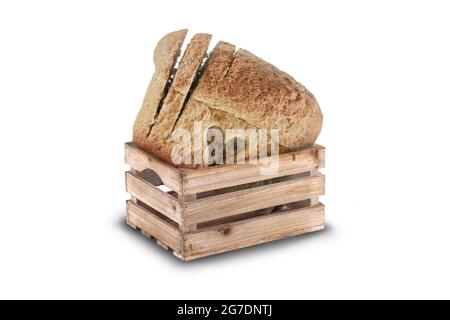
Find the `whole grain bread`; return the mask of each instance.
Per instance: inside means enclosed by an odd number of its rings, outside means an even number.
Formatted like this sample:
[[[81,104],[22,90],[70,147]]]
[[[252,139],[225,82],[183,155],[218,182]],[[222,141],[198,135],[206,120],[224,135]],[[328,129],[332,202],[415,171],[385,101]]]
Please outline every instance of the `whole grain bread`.
[[[238,118],[243,119],[256,128],[276,129],[280,130],[280,145],[290,149],[295,149],[309,147],[314,143],[321,130],[322,120],[322,114],[315,98],[308,90],[290,76],[268,63],[245,50],[239,49],[235,55],[224,77],[214,81],[202,80],[192,95],[193,99],[200,101],[211,107],[231,114]],[[214,66],[210,66],[209,74],[215,74]],[[223,73],[222,65],[216,73]]]
[[[214,128],[223,132],[227,129],[279,129],[279,147],[281,153],[308,147],[314,143],[321,130],[322,114],[315,98],[307,89],[290,76],[268,63],[243,49],[237,51],[234,45],[222,41],[216,45],[207,61],[201,66],[210,39],[210,35],[198,34],[192,39],[180,63],[179,70],[175,73],[173,82],[168,80],[165,85],[167,96],[156,95],[147,99],[135,123],[134,142],[143,149],[174,165],[172,158],[172,152],[178,141],[174,134],[177,129],[186,129],[193,135],[194,121],[202,121],[203,129]],[[184,164],[176,166],[195,168],[199,166],[192,164]],[[157,98],[161,99],[155,108]],[[209,164],[204,162],[201,166]]]
[[[140,111],[136,118],[133,130],[133,139],[134,143],[144,148],[148,145],[147,138],[158,114],[160,106],[162,104],[170,86],[171,78],[174,72],[176,61],[181,52],[181,49],[188,30],[185,29],[170,33],[163,37],[158,43],[154,51],[153,60],[154,60],[155,70],[149,85]]]
[[[163,145],[171,133],[184,106],[187,97],[203,61],[206,56],[210,40],[212,35],[206,34],[196,34],[190,42],[179,64],[178,69],[175,74],[167,95],[157,116],[146,141],[148,148],[152,153],[157,154],[159,149],[158,146]]]

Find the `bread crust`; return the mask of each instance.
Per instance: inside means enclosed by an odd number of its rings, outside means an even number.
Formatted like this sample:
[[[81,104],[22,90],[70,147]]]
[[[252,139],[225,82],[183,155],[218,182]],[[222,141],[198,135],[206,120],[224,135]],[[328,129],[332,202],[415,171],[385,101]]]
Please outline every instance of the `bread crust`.
[[[170,135],[185,104],[185,101],[192,86],[195,78],[207,53],[208,47],[212,36],[208,34],[196,34],[192,38],[180,62],[179,67],[175,75],[167,96],[166,97],[149,136],[146,144],[152,146],[163,144]]]
[[[202,121],[204,133],[209,128],[219,128],[224,132],[228,129],[267,129],[269,134],[271,129],[279,129],[279,149],[280,153],[301,149],[313,145],[320,132],[322,124],[322,113],[314,96],[302,85],[289,75],[247,51],[242,49],[237,51],[234,45],[220,41],[215,47],[206,63],[197,84],[195,78],[210,40],[211,35],[199,34],[194,37],[184,55],[161,109],[161,113],[150,120],[149,113],[155,113],[154,106],[148,106],[143,114],[138,115],[134,132],[134,142],[141,148],[178,167],[196,168],[208,164],[187,164],[175,165],[172,160],[172,149],[179,141],[171,134],[178,129],[186,129],[194,137],[194,121]],[[144,136],[135,129],[148,128],[149,124],[154,127],[149,137]]]
[[[153,60],[154,60],[155,70],[149,85],[140,111],[136,118],[133,130],[133,140],[135,144],[141,147],[145,147],[147,138],[158,114],[158,108],[166,93],[170,78],[174,70],[177,59],[180,54],[181,48],[188,30],[184,29],[170,33],[163,37],[158,43],[154,51]]]
[[[214,108],[230,113],[238,118],[243,119],[255,127],[260,128],[280,130],[280,144],[290,149],[304,148],[313,145],[320,131],[322,123],[322,114],[319,106],[314,96],[290,76],[268,63],[245,50],[240,49],[236,54],[226,75],[220,81],[202,81],[191,97]],[[209,73],[215,73],[214,68]],[[207,68],[213,68],[213,64]]]

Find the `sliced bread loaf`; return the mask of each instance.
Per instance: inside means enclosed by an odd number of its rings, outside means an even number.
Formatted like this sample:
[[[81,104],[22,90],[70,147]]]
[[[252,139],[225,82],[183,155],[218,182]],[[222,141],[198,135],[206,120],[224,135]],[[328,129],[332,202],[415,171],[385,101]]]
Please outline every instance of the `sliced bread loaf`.
[[[154,60],[155,70],[149,85],[140,111],[136,119],[133,129],[133,140],[136,145],[145,148],[147,145],[147,138],[151,130],[166,95],[170,86],[171,78],[175,71],[175,65],[188,30],[185,29],[170,33],[165,36],[160,40],[155,49],[153,58]]]
[[[154,147],[150,150],[156,153],[158,148],[153,148],[164,144],[166,140],[170,135],[184,106],[186,101],[203,61],[206,56],[209,43],[211,39],[211,35],[207,34],[196,34],[190,42],[181,60],[177,71],[175,75],[163,104],[155,122],[147,139],[147,144]]]
[[[155,59],[156,71],[149,88],[144,105],[136,121],[134,131],[134,142],[143,149],[176,166],[192,168],[209,164],[175,164],[172,160],[172,151],[179,141],[174,134],[178,129],[185,129],[194,137],[194,121],[202,121],[203,134],[210,128],[220,129],[223,133],[228,129],[267,129],[269,133],[271,129],[279,129],[279,153],[309,147],[314,143],[321,130],[322,114],[315,98],[307,89],[287,74],[242,48],[236,52],[235,46],[225,42],[219,42],[212,52],[208,60],[201,67],[211,36],[204,34],[194,36],[181,60],[179,68],[172,81],[170,80],[177,54],[173,54],[183,41],[186,33],[180,32],[171,34],[161,40],[154,54],[162,55],[161,50],[164,46],[169,53],[165,56],[172,59]],[[157,60],[159,64],[167,66],[172,62],[172,68],[164,77],[160,76],[162,68],[158,67]],[[194,160],[195,148],[190,159]],[[200,147],[192,143],[192,147]],[[245,151],[247,157],[250,150]]]

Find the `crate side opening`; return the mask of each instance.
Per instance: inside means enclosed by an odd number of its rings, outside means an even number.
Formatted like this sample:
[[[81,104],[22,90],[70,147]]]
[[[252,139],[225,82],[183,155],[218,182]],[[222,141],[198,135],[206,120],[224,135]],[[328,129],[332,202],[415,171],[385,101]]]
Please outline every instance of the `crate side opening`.
[[[136,204],[153,214],[160,219],[166,222],[172,226],[178,229],[179,229],[179,224],[176,222],[172,220],[160,212],[148,205],[141,201],[137,199],[136,202]]]
[[[197,194],[197,199],[202,199],[214,196],[226,194],[237,191],[268,185],[284,182],[297,179],[309,177],[312,175],[309,171],[307,172],[294,174],[292,175],[288,175],[276,178],[271,178],[254,182],[238,185],[232,187],[228,187],[209,191],[202,192]]]
[[[224,224],[240,221],[243,221],[257,217],[273,215],[309,207],[311,203],[310,198],[305,200],[297,201],[273,207],[266,208],[252,211],[223,218],[204,222],[198,224],[198,230],[219,225]]]

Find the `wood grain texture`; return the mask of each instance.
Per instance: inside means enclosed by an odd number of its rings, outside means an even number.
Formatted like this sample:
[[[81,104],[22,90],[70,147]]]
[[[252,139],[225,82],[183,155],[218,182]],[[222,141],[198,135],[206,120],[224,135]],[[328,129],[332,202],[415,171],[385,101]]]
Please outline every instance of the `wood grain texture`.
[[[184,258],[186,261],[251,246],[271,241],[277,240],[324,229],[324,206],[320,204],[315,207],[300,209],[273,215],[264,216],[210,228],[201,231],[185,234],[185,245]]]
[[[325,178],[322,174],[317,176],[302,178],[243,190],[210,197],[190,202],[184,203],[185,209],[185,223],[192,224],[218,219],[238,214],[275,206],[312,198],[325,194]]]
[[[311,197],[310,199],[309,206],[312,207],[317,205],[321,202],[319,202],[319,197]],[[310,177],[311,176],[315,176],[320,175],[320,173],[317,169],[309,172]]]
[[[140,206],[130,201],[127,204],[127,223],[133,227],[141,229],[147,235],[158,239],[162,244],[179,253],[182,253],[183,247],[182,233],[176,228],[149,211]]]
[[[158,245],[168,250],[173,250],[174,255],[182,260],[187,261],[280,239],[324,229],[324,207],[319,201],[319,197],[325,193],[325,177],[317,170],[325,165],[325,149],[317,145],[309,149],[281,155],[279,170],[274,176],[262,175],[258,165],[234,165],[218,166],[193,170],[177,169],[130,144],[126,144],[126,162],[132,167],[130,172],[126,172],[126,187],[131,196],[131,200],[127,202],[127,221],[130,226],[140,229],[142,233],[148,237],[156,239]],[[289,180],[222,193],[211,188],[220,189],[288,175]],[[275,211],[269,214],[262,214],[261,210],[276,206]],[[159,186],[163,183],[167,187]]]
[[[277,172],[269,175],[261,173],[265,165],[261,163],[256,165],[222,165],[192,170],[190,169],[181,169],[183,189],[184,194],[189,194],[224,188],[278,177],[306,172],[324,167],[325,163],[325,148],[319,145],[315,145],[314,147],[299,151],[279,155],[279,168]]]
[[[170,166],[164,162],[140,149],[132,143],[125,143],[125,163],[129,165],[133,168],[139,171],[143,171],[147,169],[153,170],[160,178],[166,186],[170,188],[174,191],[178,193],[182,193],[182,185],[181,174],[177,169]]]
[[[183,221],[182,216],[182,206],[180,202],[171,195],[159,189],[142,178],[127,171],[126,176],[126,184],[127,192],[131,194],[134,197],[163,214],[172,220],[180,224]]]

